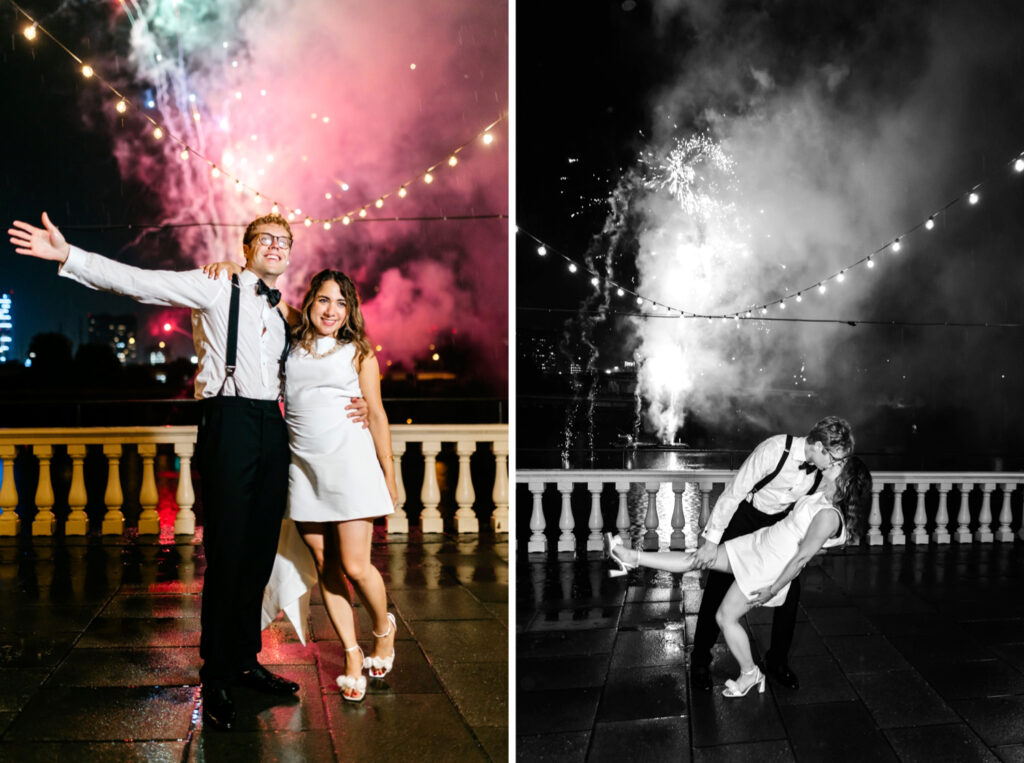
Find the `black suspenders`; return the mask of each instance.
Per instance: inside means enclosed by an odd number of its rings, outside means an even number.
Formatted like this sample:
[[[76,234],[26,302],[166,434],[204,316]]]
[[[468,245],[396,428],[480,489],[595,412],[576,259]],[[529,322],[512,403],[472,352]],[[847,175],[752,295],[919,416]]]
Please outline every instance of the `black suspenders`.
[[[757,482],[747,496],[746,499],[749,503],[754,495],[774,480],[782,470],[789,455],[792,446],[793,436],[788,434],[786,438],[784,451],[774,470]],[[815,470],[814,481],[807,495],[814,493],[820,484],[822,476],[821,471]]]
[[[232,287],[230,300],[228,328],[225,359],[225,380],[216,396],[221,397],[228,380],[233,380],[234,373],[236,368],[240,289],[238,275],[232,275],[231,280]],[[284,323],[285,331],[285,338],[284,345],[279,362],[279,375],[283,382],[285,374],[285,365],[290,347],[289,338],[290,328],[283,314],[278,309],[274,308]]]

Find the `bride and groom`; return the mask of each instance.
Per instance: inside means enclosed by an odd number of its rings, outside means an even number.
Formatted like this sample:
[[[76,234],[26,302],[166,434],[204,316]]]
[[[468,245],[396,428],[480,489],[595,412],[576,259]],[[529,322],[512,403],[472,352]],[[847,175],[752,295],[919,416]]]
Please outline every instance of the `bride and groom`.
[[[779,434],[764,441],[748,457],[718,499],[703,531],[704,544],[695,552],[647,552],[625,549],[619,536],[607,535],[608,554],[619,567],[610,571],[614,577],[638,566],[677,572],[708,570],[690,658],[690,679],[695,690],[711,691],[711,652],[720,630],[741,671],[739,677],[726,681],[725,697],[745,696],[754,686],[763,693],[766,672],[786,687],[797,689],[800,681],[787,662],[793,638],[800,593],[799,572],[819,550],[841,545],[859,533],[871,494],[871,476],[862,461],[852,455],[854,442],[849,423],[833,415],[816,423],[805,438]],[[741,618],[753,607],[775,607],[770,647],[761,666],[755,663]]]

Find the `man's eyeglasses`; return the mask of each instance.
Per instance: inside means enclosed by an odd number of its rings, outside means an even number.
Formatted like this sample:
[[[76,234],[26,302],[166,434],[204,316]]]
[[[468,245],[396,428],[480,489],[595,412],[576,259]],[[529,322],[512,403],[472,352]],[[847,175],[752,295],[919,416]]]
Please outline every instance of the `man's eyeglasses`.
[[[267,247],[271,246],[275,241],[280,249],[289,250],[292,244],[292,239],[287,236],[276,236],[266,233],[261,233],[254,236],[250,241],[256,240],[259,244]]]
[[[829,458],[829,467],[839,464],[841,464],[847,460],[848,456],[846,455],[841,456],[837,456],[830,451],[825,450],[825,452]]]

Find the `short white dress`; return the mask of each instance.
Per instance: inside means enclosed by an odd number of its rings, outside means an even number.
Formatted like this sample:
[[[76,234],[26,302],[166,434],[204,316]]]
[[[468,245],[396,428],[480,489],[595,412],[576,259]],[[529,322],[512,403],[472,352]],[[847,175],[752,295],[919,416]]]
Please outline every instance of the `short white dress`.
[[[289,471],[288,509],[283,523],[272,573],[263,597],[262,627],[266,628],[283,611],[292,623],[301,641],[305,645],[305,624],[308,619],[310,591],[317,582],[315,564],[295,525],[294,521],[334,522],[383,516],[393,513],[394,508],[369,430],[347,418],[345,407],[352,397],[362,396],[354,363],[355,346],[348,343],[326,357],[315,358],[297,347],[288,358],[286,385],[286,422],[290,439],[291,461]],[[335,344],[333,337],[318,338],[315,348],[318,354],[327,353]]]
[[[844,544],[847,538],[846,527],[841,514],[825,497],[823,493],[814,493],[797,500],[791,512],[775,524],[725,542],[725,547],[736,582],[740,590],[749,598],[756,591],[770,586],[796,554],[800,543],[806,535],[814,517],[822,510],[833,510],[840,514],[841,529],[838,536],[827,539],[822,548],[828,548]],[[763,606],[780,606],[785,600],[789,587],[788,583]]]
[[[353,397],[362,396],[354,363],[356,347],[351,343],[324,357],[316,358],[297,347],[288,358],[285,397],[285,416],[289,437],[291,454],[287,517],[295,521],[331,522],[378,517],[394,513],[394,508],[369,430],[348,418],[345,408]],[[316,340],[315,349],[319,355],[328,352],[335,344],[333,337],[323,337]]]

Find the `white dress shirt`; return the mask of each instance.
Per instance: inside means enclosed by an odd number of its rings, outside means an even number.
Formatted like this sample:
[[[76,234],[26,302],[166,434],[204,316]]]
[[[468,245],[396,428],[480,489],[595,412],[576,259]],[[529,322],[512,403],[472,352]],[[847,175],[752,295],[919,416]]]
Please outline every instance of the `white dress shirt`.
[[[60,268],[59,274],[91,288],[127,296],[141,303],[190,308],[194,346],[198,360],[198,371],[195,381],[195,398],[215,397],[226,381],[225,361],[232,282],[225,275],[213,281],[199,270],[183,271],[142,270],[72,246],[67,259]],[[244,269],[239,276],[240,292],[236,364],[233,380],[224,390],[224,394],[263,400],[276,400],[282,391],[279,371],[280,359],[285,340],[285,324],[277,309],[271,307],[266,297],[256,294],[257,275]]]
[[[702,534],[709,542],[720,543],[724,532],[740,504],[760,480],[774,472],[785,450],[786,435],[776,435],[760,443],[743,463],[735,476],[717,500]],[[799,498],[807,494],[814,483],[815,475],[804,471],[799,468],[805,461],[805,437],[794,437],[789,453],[782,468],[773,480],[758,491],[750,501],[756,509],[768,515],[782,513]]]

